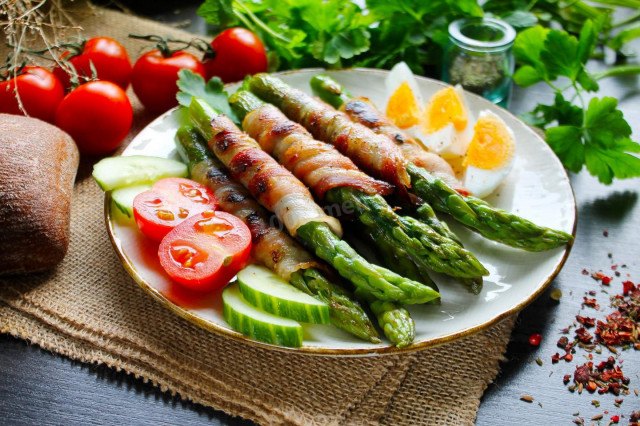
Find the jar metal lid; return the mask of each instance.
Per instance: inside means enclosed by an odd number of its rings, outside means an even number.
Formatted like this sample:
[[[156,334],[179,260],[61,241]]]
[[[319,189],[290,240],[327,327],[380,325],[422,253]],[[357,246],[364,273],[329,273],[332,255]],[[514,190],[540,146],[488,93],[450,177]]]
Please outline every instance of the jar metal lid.
[[[474,18],[470,19],[460,19],[452,22],[448,28],[450,41],[464,49],[479,52],[488,52],[503,51],[509,48],[514,42],[516,36],[516,32],[513,27],[504,21],[498,19],[488,18]]]

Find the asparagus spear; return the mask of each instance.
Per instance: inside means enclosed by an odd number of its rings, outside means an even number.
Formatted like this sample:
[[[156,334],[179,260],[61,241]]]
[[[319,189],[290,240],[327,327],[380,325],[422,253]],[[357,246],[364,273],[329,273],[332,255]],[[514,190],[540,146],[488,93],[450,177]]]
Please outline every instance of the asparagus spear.
[[[327,279],[321,271],[314,267],[308,267],[293,273],[290,278],[290,283],[299,289],[329,305],[330,320],[332,324],[362,339],[376,343],[380,342],[378,334],[370,320],[360,305],[348,291]],[[214,191],[219,188],[224,190],[227,196],[232,195],[238,200],[251,196],[246,190],[238,184],[232,181],[222,164],[208,150],[205,146],[206,142],[192,127],[184,126],[177,131],[178,150],[188,166],[190,172],[197,168],[199,173],[191,176]],[[303,249],[299,246],[282,231],[283,235],[277,240],[288,247],[273,247],[279,253],[288,253]],[[250,230],[256,230],[255,221],[267,216],[263,208],[256,203],[255,208],[251,215],[241,215],[241,219],[246,223],[251,217]],[[273,267],[274,272],[278,273],[279,269],[275,267],[275,262],[267,265]],[[246,205],[238,205],[238,209],[247,209]],[[230,213],[234,214],[239,213],[231,208]],[[280,275],[286,281],[288,277]],[[265,257],[272,253],[264,253]],[[256,239],[256,234],[251,236]]]
[[[458,277],[470,278],[489,273],[475,257],[457,243],[442,236],[427,225],[412,218],[398,216],[381,196],[377,194],[369,194],[352,186],[341,186],[330,189],[325,195],[328,202],[344,205],[353,206],[360,222],[367,227],[381,229],[393,240],[394,244],[405,250],[415,262],[423,262],[435,271]],[[262,107],[265,103],[251,93],[241,90],[232,95],[229,101],[235,113],[242,119],[249,113]]]
[[[439,293],[427,286],[394,274],[385,270],[383,274],[380,269],[376,268],[359,255],[345,242],[335,235],[326,223],[317,221],[310,221],[299,227],[295,231],[300,238],[313,248],[317,256],[332,265],[340,275],[352,282],[356,287],[360,288],[380,300],[393,301],[399,301],[405,303],[424,303],[439,297]],[[195,128],[206,140],[212,142],[215,137],[211,123],[218,121],[219,115],[213,108],[200,99],[193,99],[189,109],[190,117]],[[236,135],[240,133],[237,129],[228,128],[223,133],[224,141],[224,149],[234,146]]]
[[[492,206],[486,202],[477,198],[468,196],[462,196],[441,179],[435,177],[425,170],[410,162],[407,166],[407,171],[411,178],[412,192],[430,204],[435,209],[449,214],[463,224],[487,238],[514,247],[530,251],[540,251],[554,248],[572,241],[573,237],[567,233],[536,225],[530,221]],[[326,75],[317,75],[312,78],[310,84],[315,94],[334,107],[339,108],[353,98],[340,84]],[[381,115],[376,109],[367,112],[369,118]],[[366,125],[366,119],[361,123]]]
[[[360,294],[357,290],[356,295],[364,299],[368,304],[371,310],[377,318],[378,323],[386,337],[398,348],[406,347],[412,343],[415,337],[415,324],[408,311],[401,305],[397,303],[377,300],[367,295]]]

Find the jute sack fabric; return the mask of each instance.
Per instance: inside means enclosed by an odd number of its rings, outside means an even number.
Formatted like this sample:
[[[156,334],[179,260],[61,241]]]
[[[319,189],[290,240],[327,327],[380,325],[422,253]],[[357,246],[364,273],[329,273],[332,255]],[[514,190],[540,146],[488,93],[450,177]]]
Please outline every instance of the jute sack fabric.
[[[394,356],[353,358],[322,357],[290,354],[248,346],[203,330],[168,311],[140,289],[124,270],[110,244],[105,227],[103,213],[103,194],[90,176],[92,160],[82,159],[72,200],[70,249],[63,263],[51,273],[0,280],[0,330],[76,360],[105,364],[118,370],[123,370],[186,399],[264,424],[473,424],[483,390],[497,375],[515,317],[510,317],[482,333],[420,352]],[[100,35],[114,37],[126,46],[134,60],[147,45],[127,38],[128,33],[169,35],[188,39],[190,35],[170,27],[117,12],[94,8],[75,12],[77,23],[83,27],[85,37]],[[127,142],[155,117],[146,114],[133,93],[129,92],[135,110],[134,125]]]

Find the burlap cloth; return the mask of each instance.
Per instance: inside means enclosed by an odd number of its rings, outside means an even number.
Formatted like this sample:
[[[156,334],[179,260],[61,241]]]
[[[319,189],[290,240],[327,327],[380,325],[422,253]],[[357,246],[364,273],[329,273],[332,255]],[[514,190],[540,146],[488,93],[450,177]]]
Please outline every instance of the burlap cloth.
[[[108,240],[103,217],[103,194],[90,176],[91,161],[84,159],[79,170],[72,201],[70,250],[62,264],[50,274],[0,280],[0,331],[26,340],[48,350],[88,363],[103,363],[118,370],[123,370],[187,399],[265,424],[473,424],[483,390],[497,374],[514,321],[512,317],[481,333],[452,343],[414,353],[394,356],[354,358],[322,357],[290,354],[251,347],[203,330],[170,312],[141,290],[123,269]],[[113,37],[124,43],[134,60],[145,45],[127,38],[128,33],[189,36],[179,30],[113,11],[96,9],[76,16],[87,37],[102,35]],[[154,117],[145,113],[130,91],[135,113],[131,138]]]

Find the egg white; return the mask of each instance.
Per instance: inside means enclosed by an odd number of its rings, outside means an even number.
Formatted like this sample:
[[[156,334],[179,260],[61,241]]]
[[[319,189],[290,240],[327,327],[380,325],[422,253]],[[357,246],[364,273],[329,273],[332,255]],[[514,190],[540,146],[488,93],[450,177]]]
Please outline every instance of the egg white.
[[[506,164],[492,169],[483,169],[472,165],[468,165],[465,170],[462,181],[465,187],[476,197],[483,198],[493,193],[504,180],[509,173],[513,166],[515,155],[515,149],[514,153]],[[504,125],[515,144],[515,136],[512,130],[500,117],[488,110],[482,110],[479,115],[479,119],[489,116],[495,117]]]

